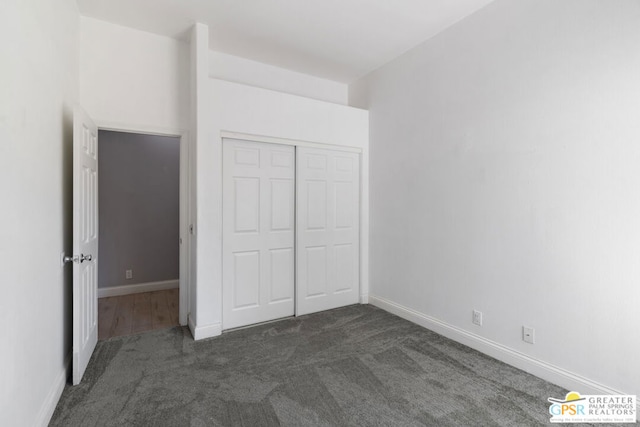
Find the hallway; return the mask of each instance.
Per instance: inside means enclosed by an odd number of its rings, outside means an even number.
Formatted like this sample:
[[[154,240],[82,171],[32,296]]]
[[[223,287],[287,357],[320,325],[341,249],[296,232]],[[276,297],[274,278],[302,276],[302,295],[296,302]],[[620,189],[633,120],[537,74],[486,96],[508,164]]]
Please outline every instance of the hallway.
[[[98,339],[102,340],[114,337],[129,335],[152,330],[167,328],[179,325],[179,289],[174,289],[101,298],[98,301]]]

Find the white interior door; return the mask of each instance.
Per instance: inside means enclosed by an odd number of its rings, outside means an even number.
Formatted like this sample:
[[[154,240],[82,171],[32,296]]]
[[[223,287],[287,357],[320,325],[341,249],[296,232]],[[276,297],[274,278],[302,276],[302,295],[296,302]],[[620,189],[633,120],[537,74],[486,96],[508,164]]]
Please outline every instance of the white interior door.
[[[297,232],[296,251],[297,255],[296,274],[296,314],[301,315],[357,303],[359,299],[359,218],[360,212],[359,167],[359,154],[321,149],[298,147],[296,156],[297,160]]]
[[[73,261],[73,342],[72,381],[74,385],[79,384],[85,371],[97,342],[97,299],[98,211],[98,146],[97,127],[83,111],[77,109],[74,114],[73,167],[73,245],[74,255],[71,260]]]
[[[294,249],[295,217],[294,204],[295,190],[295,149],[291,146],[226,139],[223,145],[223,328],[228,329],[294,315],[294,266],[295,254]]]

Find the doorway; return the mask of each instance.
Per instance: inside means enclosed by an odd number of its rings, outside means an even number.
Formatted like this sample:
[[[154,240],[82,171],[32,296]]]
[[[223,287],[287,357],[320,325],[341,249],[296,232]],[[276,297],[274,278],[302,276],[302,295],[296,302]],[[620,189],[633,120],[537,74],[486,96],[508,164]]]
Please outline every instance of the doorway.
[[[100,265],[98,271],[98,340],[180,325],[181,239],[181,138],[177,136],[158,135],[99,129],[98,181],[99,241]]]

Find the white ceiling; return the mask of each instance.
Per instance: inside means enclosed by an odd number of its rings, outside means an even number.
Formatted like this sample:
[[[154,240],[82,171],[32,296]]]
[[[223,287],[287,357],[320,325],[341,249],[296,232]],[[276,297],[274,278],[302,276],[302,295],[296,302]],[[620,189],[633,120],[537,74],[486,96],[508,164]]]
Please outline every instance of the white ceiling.
[[[183,37],[192,24],[197,21],[208,25],[210,32],[210,47],[214,50],[329,79],[348,83],[379,67],[484,6],[493,0],[76,0],[83,15],[171,37]]]

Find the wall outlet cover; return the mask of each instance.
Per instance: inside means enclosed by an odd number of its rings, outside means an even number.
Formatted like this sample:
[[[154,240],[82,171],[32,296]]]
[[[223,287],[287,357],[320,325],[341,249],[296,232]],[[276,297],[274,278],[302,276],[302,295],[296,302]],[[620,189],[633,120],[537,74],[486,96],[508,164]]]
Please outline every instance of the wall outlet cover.
[[[523,341],[528,342],[526,343],[534,344],[535,342],[535,329],[531,327],[523,326],[523,338],[522,336]]]
[[[473,323],[479,326],[482,326],[482,312],[481,312],[477,310],[473,310],[473,314],[472,321]]]

